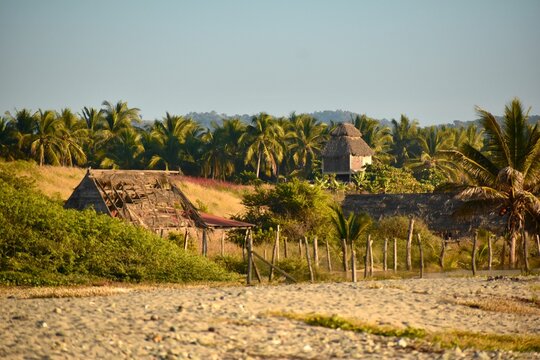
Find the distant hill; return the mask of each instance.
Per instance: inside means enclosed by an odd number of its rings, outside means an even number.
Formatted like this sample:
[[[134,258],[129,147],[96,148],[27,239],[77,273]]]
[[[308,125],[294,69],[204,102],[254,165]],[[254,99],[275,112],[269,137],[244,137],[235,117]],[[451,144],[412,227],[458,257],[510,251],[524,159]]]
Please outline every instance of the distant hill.
[[[254,115],[244,114],[229,115],[222,113],[217,113],[216,111],[209,112],[191,112],[183,116],[191,118],[199,123],[202,127],[211,128],[212,121],[220,125],[223,119],[240,118],[245,124],[249,123]],[[343,110],[325,110],[323,111],[315,111],[317,112],[307,113],[320,121],[328,124],[332,122],[336,123],[345,122],[351,122],[359,113]],[[461,127],[466,127],[472,124],[479,124],[479,119],[467,121],[459,120],[454,120],[453,123],[441,124],[436,126]],[[535,124],[540,122],[540,115],[531,115],[529,118],[529,124]],[[387,119],[376,119],[384,126],[391,126],[391,121]],[[498,121],[502,121],[503,117],[497,116],[496,117]]]

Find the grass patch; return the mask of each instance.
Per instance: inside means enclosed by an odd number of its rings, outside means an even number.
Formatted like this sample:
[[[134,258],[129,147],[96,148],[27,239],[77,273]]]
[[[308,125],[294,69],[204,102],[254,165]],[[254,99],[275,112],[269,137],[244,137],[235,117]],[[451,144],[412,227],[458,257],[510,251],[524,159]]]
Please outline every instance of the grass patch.
[[[466,306],[471,308],[494,312],[518,314],[523,315],[540,315],[540,303],[537,299],[533,298],[532,299],[518,298],[497,297],[495,298],[492,297],[488,299],[478,299],[462,301],[456,301],[456,304]]]
[[[277,313],[273,313],[270,315],[301,321],[309,325],[341,330],[359,332],[388,337],[404,337],[418,340],[418,342],[410,345],[412,347],[425,348],[426,345],[435,349],[436,344],[439,348],[450,348],[459,347],[463,349],[469,348],[486,351],[497,350],[525,352],[536,352],[540,351],[540,335],[532,334],[499,334],[479,333],[464,331],[453,331],[429,333],[422,329],[410,327],[404,328],[385,327],[369,324],[356,320],[346,319],[335,315],[329,316],[317,314]]]

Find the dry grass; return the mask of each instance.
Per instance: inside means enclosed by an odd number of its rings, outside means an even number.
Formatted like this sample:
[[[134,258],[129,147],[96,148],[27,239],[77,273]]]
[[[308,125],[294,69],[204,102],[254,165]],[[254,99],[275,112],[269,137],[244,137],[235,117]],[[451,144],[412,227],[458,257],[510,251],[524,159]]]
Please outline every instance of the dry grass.
[[[433,351],[438,348],[453,348],[457,346],[461,348],[470,348],[480,350],[497,350],[527,352],[536,352],[540,351],[540,335],[532,334],[502,334],[476,333],[465,331],[451,331],[428,333],[422,329],[412,328],[403,328],[383,327],[367,323],[354,319],[347,319],[336,316],[329,316],[317,314],[306,314],[274,312],[268,315],[283,317],[304,322],[309,325],[318,326],[349,331],[369,333],[382,336],[401,337],[408,337],[415,340],[409,344],[409,347],[419,349],[432,349]]]
[[[471,308],[479,309],[487,311],[525,315],[540,315],[540,302],[535,299],[530,299],[511,297],[496,297],[482,298],[471,300],[457,300],[455,304],[467,306]]]

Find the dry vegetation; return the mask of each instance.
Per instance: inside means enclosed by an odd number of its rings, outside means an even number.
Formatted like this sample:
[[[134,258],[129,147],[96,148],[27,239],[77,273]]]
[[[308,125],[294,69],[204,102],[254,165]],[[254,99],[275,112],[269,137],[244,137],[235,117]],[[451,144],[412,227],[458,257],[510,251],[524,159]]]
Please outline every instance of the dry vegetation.
[[[456,301],[457,304],[487,311],[506,313],[512,313],[526,315],[540,315],[540,301],[535,298],[528,299],[524,298],[510,297],[499,296],[501,297],[478,298],[478,299],[462,301]]]

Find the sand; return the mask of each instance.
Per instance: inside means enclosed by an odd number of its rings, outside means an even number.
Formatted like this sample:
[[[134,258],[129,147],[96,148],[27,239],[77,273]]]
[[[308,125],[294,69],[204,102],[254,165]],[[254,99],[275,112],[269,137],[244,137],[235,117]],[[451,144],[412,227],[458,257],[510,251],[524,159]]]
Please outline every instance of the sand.
[[[140,358],[163,359],[277,359],[373,358],[378,359],[407,358],[411,359],[454,358],[540,358],[540,353],[520,353],[455,349],[441,350],[436,348],[422,349],[412,346],[413,340],[371,335],[318,327],[275,315],[280,312],[304,314],[312,313],[336,315],[377,325],[420,328],[430,332],[453,330],[506,334],[540,334],[540,308],[526,301],[539,298],[540,277],[490,280],[478,278],[467,278],[391,280],[353,283],[327,283],[245,287],[241,286],[216,287],[204,286],[153,289],[133,287],[115,288],[100,292],[113,295],[99,297],[100,291],[88,290],[88,297],[25,298],[36,294],[36,290],[4,289],[0,293],[0,358],[13,359],[117,359]],[[472,300],[503,304],[510,300],[524,304],[524,313],[483,310],[462,305]]]

